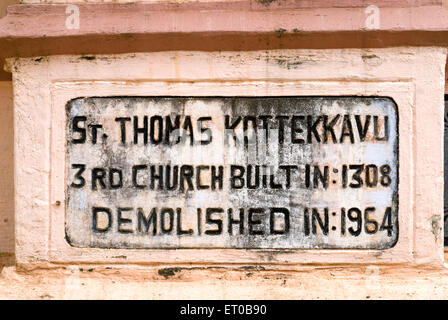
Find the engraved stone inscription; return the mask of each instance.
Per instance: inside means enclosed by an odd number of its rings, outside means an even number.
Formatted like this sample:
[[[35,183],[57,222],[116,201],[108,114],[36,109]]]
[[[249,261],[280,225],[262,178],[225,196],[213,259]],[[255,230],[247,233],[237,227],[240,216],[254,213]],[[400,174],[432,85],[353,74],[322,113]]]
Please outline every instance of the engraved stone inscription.
[[[295,248],[388,249],[398,241],[398,121],[397,107],[391,98],[375,97],[91,97],[70,100],[66,108],[66,190],[65,217],[66,239],[72,246],[108,248]]]

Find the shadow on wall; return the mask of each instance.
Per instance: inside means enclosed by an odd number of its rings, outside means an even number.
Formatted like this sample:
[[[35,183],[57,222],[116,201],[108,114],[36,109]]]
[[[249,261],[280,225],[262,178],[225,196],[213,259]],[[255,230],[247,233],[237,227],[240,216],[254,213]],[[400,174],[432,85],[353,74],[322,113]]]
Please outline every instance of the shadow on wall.
[[[15,4],[17,4],[21,1],[19,0],[1,0],[0,3],[0,18],[1,18],[6,15],[6,10],[7,6]]]
[[[7,8],[8,6],[21,3],[20,2],[20,0],[0,0],[0,19],[6,16]],[[10,74],[3,71],[3,65],[4,61],[0,61],[0,81],[3,80],[10,80],[11,78]],[[0,253],[1,251],[1,245],[0,247]]]
[[[13,110],[13,100],[12,83],[8,81],[0,81],[0,171],[0,267],[3,265],[9,265],[14,263],[14,250],[15,246],[14,225],[14,157]]]

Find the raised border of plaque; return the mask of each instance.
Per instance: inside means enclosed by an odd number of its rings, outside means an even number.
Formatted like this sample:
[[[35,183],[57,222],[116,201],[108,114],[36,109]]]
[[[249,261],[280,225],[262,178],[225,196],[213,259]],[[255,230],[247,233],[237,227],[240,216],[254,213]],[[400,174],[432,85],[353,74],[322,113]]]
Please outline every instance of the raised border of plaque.
[[[85,256],[86,252],[94,252],[103,256],[107,255],[106,261],[114,260],[120,263],[122,259],[139,262],[152,261],[187,261],[187,257],[195,262],[213,262],[224,263],[230,261],[246,263],[261,261],[273,263],[283,262],[300,263],[307,261],[333,261],[337,263],[352,261],[354,257],[363,256],[362,260],[373,262],[378,258],[392,262],[403,262],[409,259],[408,251],[409,243],[401,242],[402,238],[411,238],[409,224],[403,216],[403,211],[409,208],[407,203],[402,203],[400,196],[400,205],[398,209],[398,223],[400,230],[398,241],[391,249],[336,249],[320,248],[312,249],[290,248],[193,248],[184,248],[180,249],[172,248],[82,248],[73,247],[66,241],[65,228],[54,230],[53,234],[59,239],[63,239],[54,251],[54,258],[61,257],[56,253],[62,245],[64,251],[80,253],[78,259],[88,261]],[[310,84],[305,81],[295,81],[288,84],[269,82],[271,96],[279,96],[280,89],[284,96],[289,96],[297,92],[304,92],[306,96],[312,96],[320,92],[327,92],[334,97],[338,91],[341,96],[359,96],[359,91],[350,90],[350,86],[364,85],[363,96],[375,96],[379,86],[384,88],[388,98],[392,99],[397,106],[400,119],[399,130],[403,131],[403,123],[404,103],[403,98],[409,90],[409,83],[380,83],[376,82],[368,83],[371,87],[371,95],[363,82],[351,82],[347,84],[344,91],[337,82],[326,82],[316,91],[305,90]],[[120,83],[107,83],[104,88],[102,83],[80,83],[69,95],[65,94],[71,83],[60,84],[55,88],[57,103],[65,107],[68,101],[79,98],[79,91],[82,86],[83,92],[82,97],[98,96],[93,92],[120,92],[120,96],[128,96],[127,91]],[[195,85],[184,83],[170,84],[169,92],[163,90],[166,84],[153,82],[139,83],[139,92],[150,92],[144,96],[151,96],[161,91],[163,96],[179,96],[175,86],[179,85],[186,96],[195,92]],[[60,150],[65,148],[67,138],[65,134],[66,121],[65,116],[58,116],[58,122],[53,122],[56,130],[61,131],[57,135],[59,139],[54,139],[54,148]],[[231,89],[226,96],[242,96],[246,89],[256,94],[256,88],[261,85],[255,81],[245,83],[245,87],[237,89],[231,83]],[[202,88],[208,87],[203,96],[216,96],[226,87],[226,83],[215,83],[209,82],[200,84]],[[60,213],[52,215],[54,224],[60,225],[65,224],[65,209],[60,206],[53,208]],[[403,144],[410,141],[400,133],[399,159],[400,165],[403,158],[401,152]],[[60,159],[61,166],[58,172],[61,177],[65,176],[65,159]],[[400,166],[400,179],[408,166],[408,162]],[[411,185],[404,186],[400,180],[399,185],[400,194]],[[60,182],[60,187],[65,189],[65,178]],[[112,95],[100,94],[99,96],[107,97]],[[65,158],[65,152],[60,155]],[[412,111],[409,105],[408,112]],[[63,197],[61,193],[57,198]]]

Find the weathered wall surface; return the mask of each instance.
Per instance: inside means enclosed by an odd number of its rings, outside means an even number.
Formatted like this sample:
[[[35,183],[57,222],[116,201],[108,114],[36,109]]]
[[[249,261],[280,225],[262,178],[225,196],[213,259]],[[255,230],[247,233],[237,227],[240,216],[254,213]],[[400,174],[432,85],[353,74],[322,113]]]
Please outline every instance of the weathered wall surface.
[[[5,299],[170,299],[179,300],[202,299],[312,299],[445,299],[448,295],[448,272],[439,270],[411,269],[369,266],[361,267],[346,266],[312,267],[300,270],[277,270],[264,267],[249,266],[237,267],[227,266],[198,268],[194,267],[169,268],[165,267],[108,267],[92,265],[86,266],[71,266],[66,269],[26,271],[17,272],[13,267],[6,267],[0,274],[0,298]]]
[[[8,264],[13,262],[14,246],[14,189],[13,166],[13,109],[12,86],[11,82],[0,82],[0,171],[0,258],[0,265],[4,263]]]
[[[440,164],[441,126],[440,110],[436,106],[441,105],[442,79],[441,59],[435,64],[428,63],[429,55],[423,60],[397,69],[392,62],[397,52],[386,55],[367,50],[357,54],[353,61],[345,66],[339,59],[330,59],[332,67],[324,71],[347,73],[353,77],[355,68],[359,73],[357,90],[363,94],[380,94],[386,80],[390,82],[397,71],[401,76],[394,80],[393,87],[402,88],[400,82],[412,82],[416,91],[406,97],[413,110],[409,117],[413,148],[406,156],[422,160],[403,165],[415,166],[416,180],[409,186],[410,192],[404,197],[418,199],[411,205],[415,215],[410,216],[414,226],[411,230],[421,235],[411,239],[420,266],[415,268],[381,266],[377,263],[383,258],[375,253],[369,257],[374,264],[351,265],[358,260],[351,257],[341,265],[324,264],[299,267],[293,264],[281,267],[264,264],[263,256],[253,256],[259,263],[247,265],[198,265],[190,266],[163,264],[158,266],[114,265],[89,265],[97,253],[91,251],[85,260],[76,265],[54,266],[52,270],[39,269],[29,270],[1,266],[13,262],[14,234],[13,152],[12,141],[13,137],[11,83],[0,84],[0,118],[4,125],[0,127],[0,244],[0,298],[31,299],[86,299],[233,299],[237,298],[256,299],[301,299],[344,298],[367,299],[446,298],[448,294],[448,273],[440,267],[426,270],[427,264],[441,261],[441,227],[436,220],[441,201],[426,201],[431,195],[441,194],[442,174]],[[111,68],[107,58],[87,56],[79,61],[90,65],[81,67],[72,74],[76,79],[86,81],[87,85],[78,84],[80,89],[94,93],[96,89],[88,81],[101,82],[101,70],[112,79],[126,81],[136,78],[131,70],[146,70],[140,80],[145,81],[158,73],[145,62],[132,68]],[[34,153],[18,155],[22,160],[31,155],[33,164],[28,168],[18,167],[22,175],[31,176],[36,172],[41,172],[45,179],[29,180],[23,187],[29,194],[18,197],[29,211],[21,210],[19,215],[24,219],[33,209],[48,211],[49,191],[45,185],[48,174],[53,168],[47,158]],[[43,106],[49,105],[46,89],[32,84],[28,89],[38,88],[39,94],[35,96],[24,90],[25,100],[38,102],[39,108],[31,108],[26,112],[17,114],[25,130],[29,117],[45,121],[50,118],[50,111]],[[26,248],[32,255],[47,250],[45,239],[51,223],[38,217],[28,220],[42,227],[27,235],[31,245]],[[301,69],[280,59],[275,66],[242,69],[240,80],[253,72],[254,79],[264,81],[267,71],[282,72],[291,67],[294,80]],[[197,72],[193,65],[185,67],[176,56],[170,60],[162,60],[161,67],[170,69],[169,79],[192,81],[188,76]],[[124,0],[22,0],[21,3],[125,3],[138,1]],[[35,134],[30,140],[40,140],[45,150],[50,150],[49,122],[43,125],[35,122]],[[47,75],[61,81],[72,81],[71,77],[56,69],[47,68],[29,83],[42,80]],[[332,76],[341,88],[350,87],[350,78],[336,75]],[[428,69],[421,66],[426,63],[437,70],[437,79],[424,76]],[[219,76],[210,64],[209,74],[205,75],[202,83]],[[422,75],[416,84],[408,72],[411,68]],[[379,79],[374,80],[376,71],[382,63],[385,71]],[[30,64],[48,63],[47,58],[35,58]],[[221,68],[221,78],[226,79],[227,68]],[[321,259],[324,254],[317,252],[311,259]],[[258,81],[254,89],[263,90],[263,85]],[[195,257],[196,261],[203,259],[203,252]],[[429,177],[420,173],[429,168]],[[64,263],[73,263],[69,254]],[[70,64],[60,63],[62,67],[70,69]],[[414,52],[402,59],[413,59]],[[51,257],[60,255],[56,249]],[[27,244],[18,242],[19,249]],[[105,69],[97,68],[101,63],[105,65]],[[115,92],[111,84],[109,95]],[[434,128],[433,132],[425,131],[426,128]],[[425,2],[430,5],[436,2],[429,0]],[[30,141],[22,140],[24,147]],[[370,90],[375,84],[377,92]],[[315,61],[306,61],[311,66]],[[123,255],[117,258],[124,262]],[[137,2],[155,2],[150,0]]]
[[[16,155],[17,201],[17,261],[22,264],[50,261],[70,263],[75,262],[122,263],[125,256],[128,263],[156,263],[164,264],[182,261],[186,263],[256,263],[267,262],[297,264],[306,263],[398,263],[430,264],[441,266],[443,262],[443,248],[440,225],[443,203],[443,159],[442,146],[443,124],[443,80],[446,57],[446,50],[434,48],[391,48],[378,50],[266,51],[242,53],[169,52],[107,56],[62,56],[45,58],[19,59],[11,61],[14,72],[16,130],[22,134],[15,136],[17,148],[26,152]],[[199,92],[203,95],[220,95],[237,96],[249,92],[254,96],[271,95],[376,95],[393,97],[399,107],[400,121],[400,201],[399,212],[400,236],[396,246],[383,252],[350,252],[342,250],[318,250],[268,253],[249,250],[244,251],[195,249],[190,251],[173,250],[167,251],[127,249],[103,250],[96,248],[81,249],[68,246],[64,238],[65,190],[64,175],[64,111],[67,101],[81,96],[140,95],[175,95],[194,96]],[[204,60],[207,67],[197,68]],[[36,109],[35,105],[52,107]],[[35,220],[28,220],[31,211]]]

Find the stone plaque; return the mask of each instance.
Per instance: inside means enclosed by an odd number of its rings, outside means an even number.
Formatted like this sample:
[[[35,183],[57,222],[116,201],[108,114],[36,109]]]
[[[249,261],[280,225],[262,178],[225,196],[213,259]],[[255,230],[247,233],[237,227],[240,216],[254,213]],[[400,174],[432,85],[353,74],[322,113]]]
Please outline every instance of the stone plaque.
[[[391,99],[378,97],[93,97],[75,99],[68,102],[66,112],[66,205],[65,217],[66,239],[72,246],[110,248],[297,248],[384,249],[392,247],[398,239],[398,120],[397,107]]]

